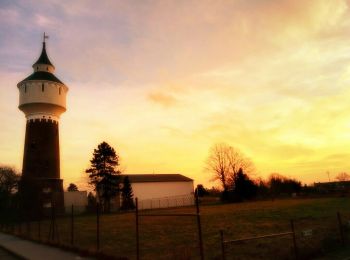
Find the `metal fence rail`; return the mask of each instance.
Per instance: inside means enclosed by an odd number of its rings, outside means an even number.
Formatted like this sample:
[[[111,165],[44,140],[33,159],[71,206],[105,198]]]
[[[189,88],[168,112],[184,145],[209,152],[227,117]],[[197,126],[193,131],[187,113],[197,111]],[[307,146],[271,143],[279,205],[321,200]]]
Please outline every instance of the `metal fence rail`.
[[[225,245],[243,242],[255,240],[257,240],[269,238],[273,238],[286,236],[290,236],[292,237],[294,253],[295,255],[295,259],[298,259],[298,252],[294,227],[294,223],[292,219],[290,222],[291,227],[291,231],[287,232],[276,233],[251,237],[229,240],[224,240],[224,231],[220,230],[221,247],[222,253],[222,259],[225,260],[226,258]]]

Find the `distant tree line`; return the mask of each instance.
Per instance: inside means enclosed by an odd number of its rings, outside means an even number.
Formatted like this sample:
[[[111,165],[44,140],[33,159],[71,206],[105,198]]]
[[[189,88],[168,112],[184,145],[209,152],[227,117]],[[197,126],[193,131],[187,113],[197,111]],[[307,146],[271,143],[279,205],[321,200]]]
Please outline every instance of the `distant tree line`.
[[[350,179],[350,175],[348,173],[344,172],[340,172],[335,178],[336,179],[339,181],[349,181]]]
[[[255,168],[251,160],[245,156],[237,149],[226,144],[221,143],[213,146],[210,151],[206,164],[206,169],[210,171],[213,175],[212,180],[219,181],[222,189],[221,196],[221,201],[232,202],[239,202],[252,199],[259,197],[277,197],[301,192],[302,185],[300,181],[277,174],[273,174],[265,181],[261,179],[254,179]],[[201,185],[198,186],[198,195],[204,195],[210,193]]]
[[[289,196],[293,194],[298,194],[303,191],[305,191],[305,187],[303,187],[300,181],[277,174],[273,174],[266,180],[259,179],[255,180],[251,179],[248,175],[243,172],[241,169],[237,174],[231,187],[230,185],[227,190],[212,189],[206,189],[203,185],[199,184],[197,187],[199,197],[210,196],[220,196],[221,200],[225,202],[241,202],[246,200],[270,198],[275,198]]]

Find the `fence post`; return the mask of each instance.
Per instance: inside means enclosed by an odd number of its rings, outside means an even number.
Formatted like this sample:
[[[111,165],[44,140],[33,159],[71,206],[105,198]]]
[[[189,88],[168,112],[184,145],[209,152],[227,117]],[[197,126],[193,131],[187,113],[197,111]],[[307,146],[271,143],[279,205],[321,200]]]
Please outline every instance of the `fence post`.
[[[39,216],[38,223],[38,239],[40,242],[41,238],[41,220]]]
[[[199,203],[198,196],[197,192],[195,192],[196,210],[197,220],[198,232],[199,240],[199,244],[200,254],[201,260],[204,260],[203,244],[202,237],[201,223],[200,218]]]
[[[99,208],[99,204],[97,201],[96,206],[96,248],[98,252],[100,248],[100,223],[99,219],[100,215]]]
[[[337,212],[338,223],[339,227],[341,242],[344,247],[345,244],[345,239],[343,230],[341,216],[339,212]]]
[[[55,239],[56,233],[55,235],[56,231],[56,218],[55,209],[55,205],[56,204],[52,203],[52,241],[56,240]]]
[[[56,229],[55,209],[55,205],[52,201],[51,206],[51,220],[49,232],[49,241],[50,239],[53,243],[55,241],[56,235],[57,230]],[[57,235],[58,237],[58,234]]]
[[[71,208],[71,244],[73,247],[74,243],[74,206],[72,203]]]
[[[20,220],[19,223],[18,231],[20,236],[22,236],[22,220]]]
[[[14,234],[15,232],[15,226],[14,222],[11,222],[11,233]]]
[[[136,228],[136,254],[137,260],[141,259],[140,258],[139,249],[139,220],[138,203],[138,198],[135,198],[135,205],[136,203],[135,212]]]
[[[222,259],[225,260],[225,251],[224,238],[224,234],[223,230],[220,230],[221,247],[222,253]]]
[[[26,235],[29,239],[30,237],[30,232],[31,234],[30,229],[31,229],[30,224],[30,222],[27,218],[26,223]]]
[[[11,225],[10,229],[12,230],[10,230],[11,234],[14,234],[14,223],[12,220]]]
[[[295,259],[298,259],[298,253],[296,241],[296,237],[295,233],[294,222],[293,220],[290,220],[292,234],[293,242],[293,246],[295,255]]]

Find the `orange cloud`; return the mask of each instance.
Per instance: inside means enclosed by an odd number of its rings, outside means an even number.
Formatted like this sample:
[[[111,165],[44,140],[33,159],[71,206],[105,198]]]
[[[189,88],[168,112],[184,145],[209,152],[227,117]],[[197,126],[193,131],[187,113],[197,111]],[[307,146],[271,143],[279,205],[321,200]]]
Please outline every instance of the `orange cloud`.
[[[159,92],[153,92],[148,95],[148,99],[157,104],[159,104],[164,107],[172,107],[178,104],[178,100],[172,95]]]

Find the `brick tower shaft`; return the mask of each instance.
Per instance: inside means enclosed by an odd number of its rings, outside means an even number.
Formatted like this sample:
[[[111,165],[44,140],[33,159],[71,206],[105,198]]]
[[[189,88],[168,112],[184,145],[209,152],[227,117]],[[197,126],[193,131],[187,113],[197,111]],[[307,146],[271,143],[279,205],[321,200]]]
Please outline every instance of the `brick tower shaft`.
[[[60,178],[60,168],[59,145],[59,126],[57,122],[51,120],[45,121],[38,119],[33,120],[28,120],[26,124],[25,146],[24,150],[23,167],[23,178]]]

